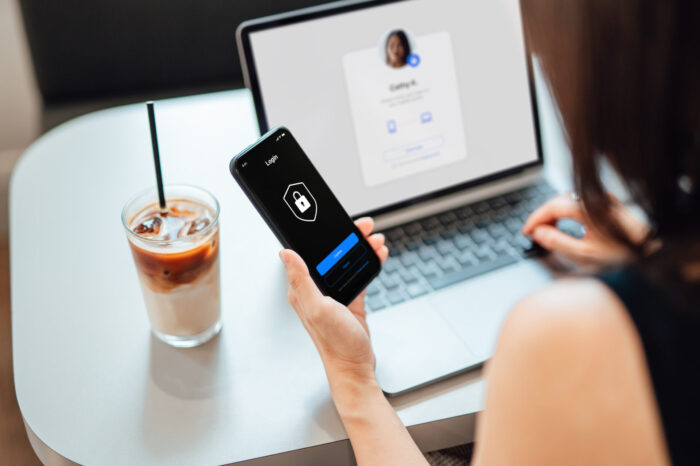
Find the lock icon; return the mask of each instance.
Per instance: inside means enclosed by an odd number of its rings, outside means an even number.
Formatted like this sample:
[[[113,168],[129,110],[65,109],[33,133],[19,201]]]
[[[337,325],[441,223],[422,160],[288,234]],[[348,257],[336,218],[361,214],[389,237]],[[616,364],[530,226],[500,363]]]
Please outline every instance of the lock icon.
[[[305,222],[314,222],[317,216],[318,210],[317,202],[313,195],[308,189],[303,182],[296,182],[288,185],[282,197],[284,202],[298,220]]]
[[[300,213],[303,213],[310,208],[310,204],[307,198],[296,190],[292,194],[296,207],[299,209]]]

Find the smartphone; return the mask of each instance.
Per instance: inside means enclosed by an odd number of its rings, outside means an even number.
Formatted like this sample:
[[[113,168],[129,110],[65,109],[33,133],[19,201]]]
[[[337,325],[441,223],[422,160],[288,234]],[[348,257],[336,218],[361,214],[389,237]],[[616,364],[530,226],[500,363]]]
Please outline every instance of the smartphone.
[[[233,158],[229,166],[232,175],[284,247],[296,251],[305,262],[315,283],[323,293],[346,305],[350,303],[378,274],[381,268],[380,260],[288,129],[283,127],[277,127],[266,133],[255,143]]]

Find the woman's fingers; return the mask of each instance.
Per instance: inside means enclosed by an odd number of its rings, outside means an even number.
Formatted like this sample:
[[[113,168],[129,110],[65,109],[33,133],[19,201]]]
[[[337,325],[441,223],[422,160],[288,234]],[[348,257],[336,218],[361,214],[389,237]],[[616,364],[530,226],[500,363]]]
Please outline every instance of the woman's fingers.
[[[372,234],[371,236],[367,237],[367,240],[372,248],[376,251],[375,252],[385,244],[385,237],[382,233],[378,233],[376,234]]]
[[[288,249],[280,251],[280,257],[285,267],[290,287],[291,292],[299,302],[308,303],[313,301],[322,297],[321,293],[311,277],[305,263],[297,253]]]
[[[363,217],[355,221],[355,224],[360,231],[365,237],[369,236],[372,232],[374,228],[374,222],[372,218],[368,217]]]
[[[358,314],[362,317],[364,317],[364,302],[366,294],[366,290],[364,290],[347,306],[354,314]]]
[[[576,257],[584,257],[588,255],[588,247],[584,240],[580,240],[565,233],[553,226],[549,225],[540,225],[535,227],[532,233],[532,239],[545,249],[562,253]]]
[[[584,223],[585,219],[581,208],[579,202],[573,200],[570,196],[564,195],[558,195],[548,201],[543,205],[537,209],[529,216],[522,229],[523,234],[528,235],[532,235],[535,228],[541,225],[551,224],[562,218],[569,218]]]
[[[375,250],[375,252],[379,258],[382,264],[385,262],[389,254],[389,251],[387,246],[383,245],[378,249],[380,250]]]
[[[384,234],[380,233],[371,234],[374,228],[374,222],[372,218],[364,217],[357,220],[355,223],[358,228],[365,236],[370,245],[379,258],[382,263],[385,261],[388,256],[388,249],[385,244],[386,240]]]

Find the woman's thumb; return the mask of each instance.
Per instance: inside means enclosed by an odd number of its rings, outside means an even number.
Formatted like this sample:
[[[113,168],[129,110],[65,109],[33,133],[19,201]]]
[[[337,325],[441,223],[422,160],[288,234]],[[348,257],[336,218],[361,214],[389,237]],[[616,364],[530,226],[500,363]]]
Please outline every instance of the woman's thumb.
[[[307,266],[297,253],[288,249],[280,251],[280,257],[285,267],[288,280],[292,289],[298,294],[300,299],[305,300],[313,298],[321,294],[310,275]]]

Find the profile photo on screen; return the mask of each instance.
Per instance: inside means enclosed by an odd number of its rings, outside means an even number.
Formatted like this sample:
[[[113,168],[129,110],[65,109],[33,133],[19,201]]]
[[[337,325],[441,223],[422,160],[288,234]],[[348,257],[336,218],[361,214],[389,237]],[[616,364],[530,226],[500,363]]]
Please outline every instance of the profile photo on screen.
[[[407,35],[405,31],[398,29],[390,32],[387,37],[385,44],[385,57],[387,65],[393,68],[401,68],[407,64],[407,60],[411,52],[411,46]]]

